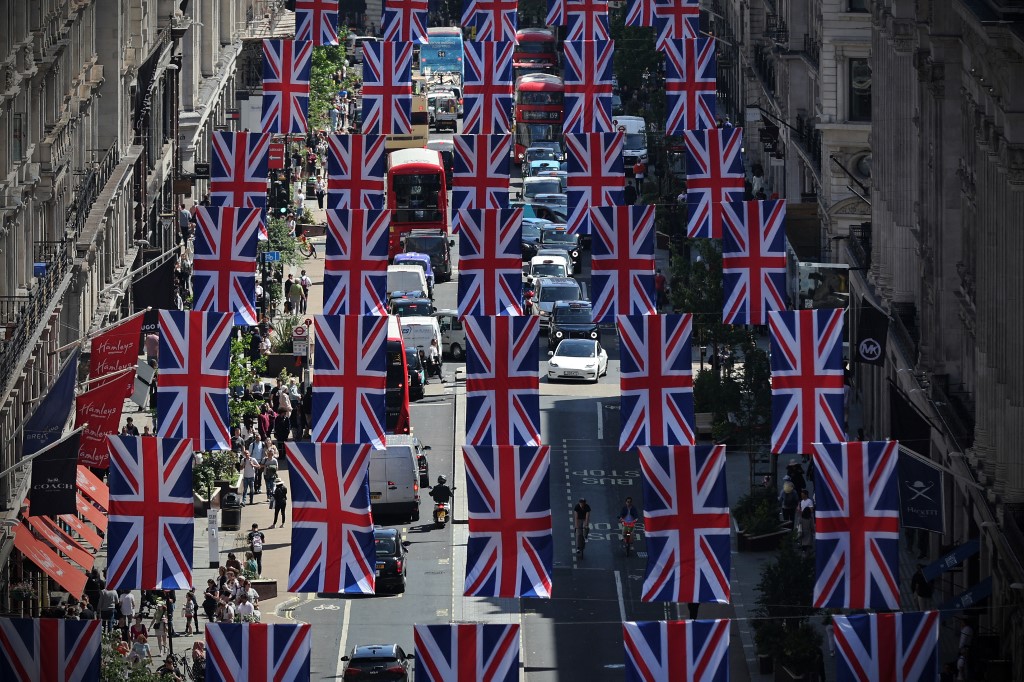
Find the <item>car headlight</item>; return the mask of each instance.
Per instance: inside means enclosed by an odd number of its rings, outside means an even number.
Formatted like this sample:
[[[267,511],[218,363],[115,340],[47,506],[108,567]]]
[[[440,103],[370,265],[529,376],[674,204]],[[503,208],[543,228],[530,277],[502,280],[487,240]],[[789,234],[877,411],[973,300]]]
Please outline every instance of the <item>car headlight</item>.
[[[560,366],[554,361],[549,361],[549,367],[553,368],[557,368]]]
[[[598,337],[598,332],[595,330],[590,333],[590,338],[593,339],[597,339]]]
[[[595,362],[590,362],[592,363],[587,363],[585,366],[586,369],[592,369],[597,366]]]
[[[577,250],[573,250],[570,254],[573,259],[577,259],[579,257],[579,253]]]
[[[556,331],[555,334],[555,338],[560,339],[563,337],[563,332],[561,331]]]

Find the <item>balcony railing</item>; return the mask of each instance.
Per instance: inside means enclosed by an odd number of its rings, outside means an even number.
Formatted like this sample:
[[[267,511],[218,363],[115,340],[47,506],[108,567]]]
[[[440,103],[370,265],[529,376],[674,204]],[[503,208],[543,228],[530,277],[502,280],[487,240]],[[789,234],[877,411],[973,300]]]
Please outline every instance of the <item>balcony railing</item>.
[[[76,239],[80,236],[89,212],[95,202],[97,195],[106,184],[121,159],[116,144],[110,147],[99,162],[92,162],[82,178],[81,182],[74,188],[72,201],[66,209],[65,222],[66,227]]]
[[[817,69],[819,68],[820,62],[821,43],[813,39],[811,35],[804,35],[804,39],[803,54],[807,60],[809,62]]]
[[[798,131],[797,138],[798,143],[806,153],[809,161],[820,176],[821,165],[822,135],[812,120],[798,115],[796,118],[796,127]]]
[[[770,51],[765,45],[755,49],[754,55],[753,66],[755,71],[759,77],[767,93],[774,96],[776,84],[776,77],[775,64]]]

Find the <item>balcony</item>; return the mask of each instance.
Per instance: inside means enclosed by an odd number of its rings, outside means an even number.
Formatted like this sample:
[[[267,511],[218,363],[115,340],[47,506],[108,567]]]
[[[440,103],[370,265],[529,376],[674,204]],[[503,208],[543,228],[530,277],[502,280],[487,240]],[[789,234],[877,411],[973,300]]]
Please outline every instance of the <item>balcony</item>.
[[[809,163],[820,178],[821,172],[822,140],[822,136],[815,123],[811,118],[798,115],[796,119],[796,141],[803,151]]]
[[[815,70],[819,70],[821,45],[820,41],[813,39],[811,35],[805,35],[803,40],[804,44],[803,46],[802,55]]]
[[[765,90],[770,96],[774,98],[776,87],[776,69],[771,50],[766,46],[755,47],[753,65],[753,69],[760,79]]]

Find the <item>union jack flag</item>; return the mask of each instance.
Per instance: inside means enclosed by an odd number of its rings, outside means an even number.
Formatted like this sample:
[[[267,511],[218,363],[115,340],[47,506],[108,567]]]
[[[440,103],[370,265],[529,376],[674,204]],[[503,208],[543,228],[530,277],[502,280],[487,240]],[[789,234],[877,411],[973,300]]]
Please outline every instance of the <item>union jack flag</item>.
[[[0,618],[0,679],[10,682],[96,682],[100,681],[101,647],[100,620],[71,620],[48,618]]]
[[[385,170],[385,147],[386,137],[382,135],[351,135],[333,134],[329,136],[328,158],[328,182],[327,207],[331,209],[384,209]]]
[[[429,16],[428,7],[428,0],[385,0],[381,28],[384,41],[428,44],[428,32],[427,28]]]
[[[717,81],[716,42],[712,37],[695,39],[670,40],[665,43],[666,73],[665,83],[668,107],[666,135],[679,135],[688,130],[715,128]]]
[[[654,15],[655,0],[627,0],[627,13],[624,22],[626,26],[639,27],[654,27]]]
[[[475,445],[537,445],[541,442],[539,428],[539,364],[538,349],[539,317],[464,317],[467,345],[466,404],[466,442]]]
[[[614,42],[609,40],[588,41],[568,41],[564,42],[564,108],[563,131],[575,133],[602,132],[609,133],[614,131],[611,113],[611,103],[613,83],[612,68],[614,49]]]
[[[264,133],[229,132],[217,131],[212,134],[212,155],[210,185],[210,197],[212,206],[233,206],[239,208],[266,209],[269,148],[272,136]],[[260,227],[259,240],[269,239],[265,224]]]
[[[358,445],[315,442],[288,442],[288,449],[293,499],[292,510],[292,547],[288,583],[290,592],[314,592],[372,594],[375,589],[376,556],[369,493],[369,465],[372,449],[369,444]]]
[[[815,540],[816,576],[814,591],[814,608],[882,609],[899,610],[898,542],[899,538],[899,494],[896,474],[898,445],[896,441],[815,444],[814,459],[816,470]]]
[[[689,682],[728,682],[729,676],[728,652],[730,636],[730,621],[726,619],[710,620],[623,622],[623,635],[626,658],[626,682],[667,682],[685,679]]]
[[[508,208],[510,156],[512,147],[512,135],[454,135],[453,206],[472,209]],[[456,225],[452,232],[459,231]]]
[[[553,566],[552,522],[549,479],[550,455],[548,446],[522,447],[502,445],[498,446],[463,446],[466,469],[469,535],[467,545],[465,596],[550,598]]]
[[[833,616],[835,642],[838,653],[836,677],[839,682],[874,682],[880,680],[891,682],[913,682],[938,679],[939,611],[896,613],[862,614],[847,616]]]
[[[688,223],[687,236],[691,238],[721,238],[722,224],[722,204],[733,201],[742,201],[744,197],[744,175],[741,152],[743,135],[742,127],[683,131],[686,147]]]
[[[287,40],[265,39],[263,43],[264,59],[261,131],[265,133],[303,133],[307,131],[307,117],[309,98],[312,42],[305,40]]]
[[[107,582],[111,589],[188,589],[192,584],[192,568],[194,524],[192,485],[192,441],[147,437],[108,436],[110,459],[110,495]]]
[[[454,222],[458,225],[461,236],[459,245],[458,316],[463,317],[469,315],[521,315],[522,284],[521,237],[522,208],[512,209],[461,209],[457,211]]]
[[[590,217],[592,240],[592,285],[594,290],[592,316],[595,323],[614,321],[616,315],[656,315],[654,280],[655,261],[654,254],[654,228],[655,206],[612,206],[591,209]]]
[[[363,45],[363,84],[362,91],[363,103],[362,134],[411,134],[412,82],[411,78],[412,42],[377,42],[365,41]]]
[[[623,203],[625,180],[623,168],[623,149],[624,137],[622,132],[604,133],[565,134],[564,139],[568,156],[567,177],[567,189],[569,212],[566,230],[571,233],[586,233],[589,229],[589,208],[602,206],[619,205]]]
[[[692,314],[674,315],[641,315],[619,316],[617,322],[621,349],[620,398],[622,427],[619,445],[620,451],[628,451],[639,445],[655,446],[690,445],[695,443],[692,363],[691,348]]]
[[[324,315],[386,315],[386,278],[390,216],[390,210],[345,210],[327,209],[327,231],[324,282]]]
[[[476,26],[476,41],[516,41],[518,0],[465,0],[460,24],[465,27]]]
[[[295,8],[296,40],[310,40],[314,46],[338,45],[338,14],[339,6],[337,0],[295,0]]]
[[[310,680],[311,628],[310,624],[218,623],[207,623],[205,630],[205,639],[207,655],[206,679],[212,682],[236,682],[280,680]]]
[[[227,207],[211,207],[199,206],[197,212],[197,228],[194,249],[193,279],[195,292],[193,311],[233,312],[236,325],[256,325],[258,321],[255,306],[256,260],[259,228],[263,223],[262,210]]]
[[[370,443],[377,449],[385,448],[385,431],[384,427],[387,317],[364,315],[314,315],[315,342],[313,364],[312,401],[313,426],[311,436],[313,442],[354,443]]]
[[[197,451],[229,450],[231,446],[228,409],[230,349],[233,315],[228,313],[194,312],[159,310],[160,332],[157,389],[158,438],[192,439]]]
[[[836,443],[845,441],[844,414],[844,375],[842,363],[843,309],[821,309],[796,311],[769,311],[768,316],[771,335],[772,403],[772,453],[813,453],[813,443]]]
[[[561,0],[564,4],[565,23],[567,27],[565,41],[571,41],[584,40],[591,41],[595,40],[604,41],[610,40],[608,13],[608,0]]]
[[[504,134],[510,131],[510,113],[513,101],[513,78],[512,61],[515,45],[512,41],[489,42],[468,40],[465,44],[465,70],[463,132],[467,134]]]
[[[564,26],[566,23],[566,4],[567,0],[547,0],[547,12],[544,23],[548,26]]]
[[[663,50],[669,40],[692,39],[699,37],[699,0],[654,0],[654,26],[656,30],[656,49]]]
[[[786,212],[785,200],[728,202],[723,207],[724,228],[722,238],[722,261],[724,298],[723,322],[733,324],[766,324],[767,311],[786,310],[786,273],[784,220]]]
[[[649,552],[642,597],[643,601],[705,602],[729,603],[730,595],[730,526],[725,474],[725,445],[706,446],[639,447],[644,493],[644,527]]]
[[[414,625],[414,635],[417,672],[427,682],[516,682],[519,678],[520,624],[456,624]]]

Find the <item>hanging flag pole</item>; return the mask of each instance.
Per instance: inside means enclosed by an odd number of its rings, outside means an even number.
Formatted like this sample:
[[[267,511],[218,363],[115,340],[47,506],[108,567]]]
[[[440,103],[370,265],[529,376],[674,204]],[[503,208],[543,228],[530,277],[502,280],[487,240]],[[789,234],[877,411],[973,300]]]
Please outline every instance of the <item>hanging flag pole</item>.
[[[88,379],[80,383],[81,386],[86,387],[91,384],[102,381],[106,379],[115,378],[125,374],[136,370],[136,367],[128,367],[99,377]]]
[[[151,306],[136,312],[120,321],[115,325],[101,329],[91,334],[84,335],[77,340],[60,347],[49,352],[49,355],[57,354],[75,347],[95,337],[108,332],[152,310]]]
[[[17,463],[6,469],[0,472],[0,479],[4,478],[7,474],[28,462],[48,452],[67,440],[83,431],[88,427],[88,423],[84,423],[61,437],[57,440],[45,446],[33,453],[20,459]]]

